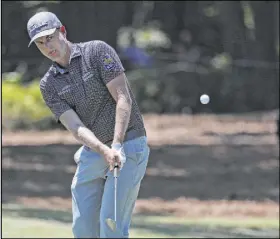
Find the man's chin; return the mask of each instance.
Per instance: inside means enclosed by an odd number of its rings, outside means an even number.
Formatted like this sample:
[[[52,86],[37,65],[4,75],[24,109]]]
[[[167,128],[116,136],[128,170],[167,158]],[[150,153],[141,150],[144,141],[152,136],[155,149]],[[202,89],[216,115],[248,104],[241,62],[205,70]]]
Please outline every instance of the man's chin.
[[[48,56],[49,59],[54,62],[59,60],[59,57],[57,56]]]

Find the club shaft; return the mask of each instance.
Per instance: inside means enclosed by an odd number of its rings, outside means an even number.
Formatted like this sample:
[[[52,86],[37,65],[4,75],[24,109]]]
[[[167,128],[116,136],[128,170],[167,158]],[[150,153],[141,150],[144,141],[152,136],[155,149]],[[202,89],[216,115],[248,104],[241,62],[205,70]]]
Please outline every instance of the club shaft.
[[[115,223],[117,219],[117,204],[116,206],[117,202],[117,177],[115,177],[114,180],[115,187],[114,190],[114,215],[115,219],[114,217]]]
[[[117,183],[118,165],[116,164],[114,168],[114,219],[116,223],[117,217]]]

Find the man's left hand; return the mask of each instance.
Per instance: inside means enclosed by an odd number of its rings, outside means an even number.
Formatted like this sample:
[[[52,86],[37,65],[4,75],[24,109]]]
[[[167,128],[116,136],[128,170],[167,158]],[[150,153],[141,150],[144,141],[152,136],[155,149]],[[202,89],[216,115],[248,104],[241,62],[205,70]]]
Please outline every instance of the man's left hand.
[[[126,161],[126,158],[124,150],[122,144],[119,143],[115,143],[111,145],[111,148],[117,151],[119,155],[120,163],[121,161],[120,170],[121,170],[123,166]]]

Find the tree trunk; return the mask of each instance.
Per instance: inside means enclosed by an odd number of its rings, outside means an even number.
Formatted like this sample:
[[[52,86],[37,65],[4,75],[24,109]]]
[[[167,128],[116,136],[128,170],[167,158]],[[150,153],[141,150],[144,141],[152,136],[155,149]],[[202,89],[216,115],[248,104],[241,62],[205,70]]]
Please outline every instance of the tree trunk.
[[[242,8],[240,1],[221,1],[217,3],[220,10],[220,17],[223,30],[222,32],[224,51],[229,53],[233,59],[240,59],[246,57],[247,53],[246,48],[246,41],[247,43],[246,34],[246,29],[244,23],[244,16]]]
[[[275,48],[276,44],[275,29],[275,11],[274,7],[276,5],[274,1],[252,1],[248,3],[250,3],[252,7],[254,13],[255,29],[256,44],[254,48],[254,56],[253,54],[255,60],[260,60],[270,62],[276,62],[277,60],[276,52]]]

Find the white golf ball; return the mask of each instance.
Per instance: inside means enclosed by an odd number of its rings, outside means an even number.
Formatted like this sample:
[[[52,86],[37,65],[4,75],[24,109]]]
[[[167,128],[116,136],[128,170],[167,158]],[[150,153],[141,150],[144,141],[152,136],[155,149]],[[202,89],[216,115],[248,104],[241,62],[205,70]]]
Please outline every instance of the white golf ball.
[[[206,94],[204,94],[200,96],[200,102],[203,104],[208,104],[210,100],[209,96]]]

